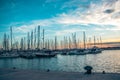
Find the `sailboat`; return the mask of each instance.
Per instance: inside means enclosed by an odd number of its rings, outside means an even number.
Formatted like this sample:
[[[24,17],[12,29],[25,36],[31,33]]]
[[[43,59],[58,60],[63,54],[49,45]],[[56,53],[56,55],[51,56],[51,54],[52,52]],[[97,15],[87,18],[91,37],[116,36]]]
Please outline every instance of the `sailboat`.
[[[68,53],[66,54],[71,55],[84,55],[88,53],[89,51],[90,50],[86,49],[86,39],[85,32],[83,32],[83,36],[84,48],[82,49],[77,49],[76,34],[72,34],[73,41],[74,47],[74,49],[70,49]]]
[[[11,51],[9,51],[9,37],[8,39],[6,32],[4,35],[3,45],[4,49],[2,54],[0,54],[0,58],[14,58],[19,57],[19,54],[17,54],[17,50],[15,49],[13,49],[12,38],[12,27],[10,27],[11,41]]]
[[[57,55],[53,53],[52,52],[52,51],[48,49],[45,48],[44,43],[44,34],[45,30],[43,28],[43,36],[42,41],[43,39],[43,46],[42,44],[43,47],[40,51],[35,53],[36,57],[53,57]],[[38,47],[39,45],[39,40],[38,42]],[[40,34],[41,33],[37,34],[40,35]],[[39,25],[39,27],[40,27],[40,26]],[[39,39],[39,36],[38,37]]]
[[[45,48],[43,49],[38,53],[35,54],[37,58],[38,57],[47,57],[45,58],[49,57],[48,58],[56,56],[56,54],[52,53],[52,50],[46,49]]]
[[[101,53],[102,51],[102,49],[97,47],[96,44],[96,39],[94,35],[94,46],[90,49],[89,53],[92,54]]]

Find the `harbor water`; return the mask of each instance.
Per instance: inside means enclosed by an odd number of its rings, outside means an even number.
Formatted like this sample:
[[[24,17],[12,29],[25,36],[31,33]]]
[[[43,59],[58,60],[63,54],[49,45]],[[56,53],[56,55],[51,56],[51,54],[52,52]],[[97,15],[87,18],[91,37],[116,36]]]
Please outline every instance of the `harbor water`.
[[[93,67],[93,71],[96,72],[103,72],[101,71],[116,73],[120,73],[120,50],[106,50],[102,51],[102,53],[95,54],[79,55],[60,55],[60,54],[55,57],[51,58],[36,58],[32,59],[16,58],[8,58],[0,59],[0,68],[11,68],[15,67],[19,69],[23,69],[40,70],[46,70],[48,69],[52,71],[59,71],[76,72],[84,72],[84,66],[89,65]]]

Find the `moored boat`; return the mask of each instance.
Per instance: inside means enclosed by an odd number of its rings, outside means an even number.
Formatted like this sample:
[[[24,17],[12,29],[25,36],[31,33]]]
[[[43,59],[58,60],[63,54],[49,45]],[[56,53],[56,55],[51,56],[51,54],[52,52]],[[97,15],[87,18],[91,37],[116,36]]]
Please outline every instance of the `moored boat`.
[[[95,46],[94,47],[90,49],[89,53],[92,54],[101,53],[102,51],[103,50]]]
[[[20,55],[20,57],[28,59],[32,59],[37,56],[31,52],[22,52]]]
[[[0,57],[1,58],[18,58],[19,56],[19,55],[15,53],[10,53],[12,54],[8,53],[3,53],[5,54],[1,54]]]
[[[53,57],[57,55],[51,52],[53,51],[49,50],[42,50],[42,51],[35,53],[36,57]]]

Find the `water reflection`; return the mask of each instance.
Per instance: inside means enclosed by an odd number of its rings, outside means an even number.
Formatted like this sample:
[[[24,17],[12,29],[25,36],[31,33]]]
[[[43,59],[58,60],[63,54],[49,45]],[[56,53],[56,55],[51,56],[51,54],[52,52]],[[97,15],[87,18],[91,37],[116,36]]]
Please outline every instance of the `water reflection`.
[[[53,58],[43,58],[27,59],[20,58],[10,59],[0,59],[0,68],[9,68],[16,67],[20,69],[32,69],[41,70],[45,70],[49,69],[55,71],[69,71],[80,72],[84,72],[84,71],[83,67],[87,65],[93,66],[93,71],[96,72],[102,72],[103,70],[107,72],[111,72],[120,73],[120,50],[110,50],[112,51],[108,50],[110,51],[103,51],[102,53],[93,55],[94,54],[82,55],[74,55],[70,56],[66,55],[57,55],[57,57]]]

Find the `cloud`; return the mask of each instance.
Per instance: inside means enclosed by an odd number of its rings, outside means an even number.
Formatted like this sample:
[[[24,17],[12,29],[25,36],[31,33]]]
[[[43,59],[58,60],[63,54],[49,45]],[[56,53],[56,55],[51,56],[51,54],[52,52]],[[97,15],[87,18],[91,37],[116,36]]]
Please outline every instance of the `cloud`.
[[[108,9],[103,12],[110,14],[108,13],[111,13],[115,11],[112,9]]]
[[[89,8],[89,5],[85,4],[89,1],[87,0],[68,0],[70,1],[66,1],[61,8],[62,9],[69,8],[67,9],[75,8],[79,8],[77,7],[82,8]]]
[[[90,2],[92,3],[86,6],[90,6],[82,12],[81,10],[81,6],[78,6],[80,5],[75,3],[77,3],[77,0],[74,0],[63,4],[63,8],[65,4],[74,4],[74,5],[76,4],[76,7],[73,11],[73,9],[65,13],[66,12],[60,13],[62,14],[57,14],[57,15],[51,18],[47,19],[36,20],[32,20],[32,21],[26,24],[22,24],[18,26],[14,26],[16,27],[14,28],[16,33],[26,33],[32,30],[39,25],[44,28],[47,29],[51,30],[52,31],[57,35],[62,35],[75,32],[80,31],[81,27],[81,24],[82,25],[89,26],[90,29],[86,29],[88,30],[92,29],[93,30],[120,30],[120,7],[119,3],[120,5],[120,0],[116,1],[118,0],[114,0],[111,2],[108,1],[110,0],[101,0],[103,1],[98,3]],[[73,29],[69,30],[69,26],[73,26],[75,28]],[[58,30],[52,30],[55,26]],[[90,24],[94,24],[94,26],[97,26],[93,28],[93,25]],[[76,25],[79,26],[80,26],[80,27],[76,27]],[[48,1],[49,3],[49,0]]]
[[[81,29],[71,28],[73,29],[60,30],[62,31],[56,31],[56,35],[59,36],[63,36],[73,33],[81,31],[85,31]]]
[[[117,17],[120,17],[120,7],[119,3],[120,5],[120,0],[116,1],[117,0],[114,0],[114,3],[112,0],[112,3],[108,2],[108,0],[102,0],[104,1],[98,4],[94,3],[91,3],[89,8],[83,13],[81,13],[79,9],[81,7],[77,6],[79,7],[73,11],[72,10],[69,14],[65,14],[65,13],[60,15],[61,17],[60,16],[60,21],[59,21],[62,25],[62,23],[65,24],[89,24],[104,25],[111,25],[116,26],[114,27],[120,29],[119,24],[120,26],[120,18]],[[107,13],[112,13],[110,14],[105,14]]]
[[[35,26],[31,25],[26,26],[28,25],[22,25],[22,26],[15,28],[13,28],[14,31],[20,33],[26,33],[33,29],[35,28],[33,27]]]

